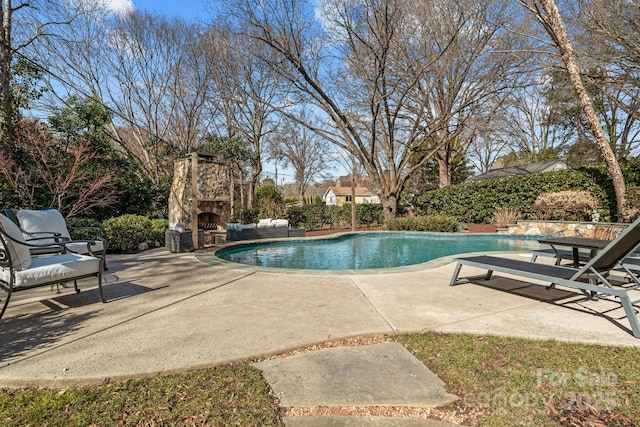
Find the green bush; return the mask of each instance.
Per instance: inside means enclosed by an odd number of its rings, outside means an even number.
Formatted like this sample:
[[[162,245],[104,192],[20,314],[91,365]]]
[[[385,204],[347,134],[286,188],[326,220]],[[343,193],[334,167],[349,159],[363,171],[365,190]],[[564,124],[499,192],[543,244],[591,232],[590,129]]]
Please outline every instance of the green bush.
[[[356,216],[358,224],[365,225],[372,225],[381,224],[384,222],[384,218],[382,205],[378,204],[360,204],[356,206]]]
[[[457,232],[459,222],[457,218],[452,216],[439,214],[434,214],[432,215],[414,217],[404,217],[392,219],[388,219],[385,223],[386,229],[394,231],[419,231],[442,232]]]
[[[419,215],[427,215],[439,213],[456,217],[462,222],[479,223],[490,223],[492,216],[497,208],[507,208],[514,209],[521,213],[521,219],[537,219],[537,213],[534,204],[539,194],[570,190],[579,190],[588,192],[598,199],[602,206],[607,206],[609,199],[605,190],[594,181],[593,175],[582,170],[564,170],[537,174],[523,175],[461,184],[427,192],[416,197],[413,203]]]
[[[292,227],[303,227],[307,230],[318,230],[326,227],[333,228],[343,228],[351,226],[351,205],[347,204],[340,206],[328,206],[321,204],[315,204],[311,205],[294,206],[287,209],[286,213],[286,217]],[[381,224],[383,220],[382,206],[375,204],[358,204],[356,207],[356,222],[360,225],[370,225]]]
[[[71,217],[64,219],[69,227],[70,235],[73,240],[95,240],[98,235],[103,236],[100,222],[89,218]]]
[[[304,228],[307,230],[315,230],[322,229],[326,223],[328,224],[326,212],[326,206],[320,205],[307,205],[303,206],[305,218]]]
[[[287,209],[285,216],[288,220],[290,226],[295,228],[299,227],[304,224],[306,220],[305,209],[301,206],[292,206]]]
[[[103,235],[107,241],[107,246],[109,250],[117,253],[134,253],[138,251],[138,247],[140,243],[148,242],[152,233],[152,221],[148,218],[143,216],[132,214],[125,215],[109,219],[103,222]]]
[[[250,209],[245,209],[243,210],[233,218],[231,222],[239,222],[244,224],[248,224],[257,223],[259,218],[259,210],[255,208]]]
[[[163,246],[165,239],[165,232],[167,229],[168,224],[166,220],[152,219],[151,221],[151,225],[147,240],[146,240],[150,247],[156,247],[156,242]]]
[[[258,210],[259,218],[282,218],[285,213],[284,203],[281,192],[277,189],[275,185],[262,185],[255,191],[255,204]]]

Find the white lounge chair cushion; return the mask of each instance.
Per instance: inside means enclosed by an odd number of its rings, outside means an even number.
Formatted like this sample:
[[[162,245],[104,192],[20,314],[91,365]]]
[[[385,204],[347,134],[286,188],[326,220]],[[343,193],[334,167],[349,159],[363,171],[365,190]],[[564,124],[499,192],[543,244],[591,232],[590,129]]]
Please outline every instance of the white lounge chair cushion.
[[[34,258],[30,268],[15,273],[15,280],[14,287],[20,287],[33,286],[57,280],[64,281],[71,278],[98,273],[100,268],[100,260],[94,257],[69,253],[39,258]],[[0,268],[0,280],[7,282],[9,281],[9,269]]]
[[[7,249],[12,260],[13,265],[16,270],[24,270],[30,268],[32,261],[29,247],[9,240],[7,243]],[[0,214],[0,223],[6,234],[13,238],[19,242],[25,242],[22,233],[16,224],[5,216]]]
[[[25,238],[32,238],[37,237],[39,238],[51,236],[53,233],[57,233],[61,236],[70,239],[70,235],[64,218],[58,210],[54,209],[47,209],[43,210],[18,210],[15,216],[19,219],[20,226],[24,232],[28,233]],[[41,245],[44,244],[54,243],[56,239],[47,239],[39,240],[37,244]]]

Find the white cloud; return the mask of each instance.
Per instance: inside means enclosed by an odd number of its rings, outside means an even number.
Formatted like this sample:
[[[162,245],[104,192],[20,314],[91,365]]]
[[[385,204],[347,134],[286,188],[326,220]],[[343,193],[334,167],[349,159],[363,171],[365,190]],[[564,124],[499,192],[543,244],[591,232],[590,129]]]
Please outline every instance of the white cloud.
[[[132,0],[64,0],[74,7],[85,8],[90,11],[93,10],[97,10],[109,12],[117,14],[125,14],[133,11],[135,8]]]
[[[134,6],[132,0],[105,0],[105,5],[107,9],[115,13],[122,14],[128,13],[134,10]]]

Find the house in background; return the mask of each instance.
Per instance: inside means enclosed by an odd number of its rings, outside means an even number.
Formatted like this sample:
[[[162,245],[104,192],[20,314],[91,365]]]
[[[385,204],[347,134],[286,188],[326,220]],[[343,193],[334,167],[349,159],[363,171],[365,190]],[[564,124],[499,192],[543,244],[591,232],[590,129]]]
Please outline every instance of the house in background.
[[[568,165],[562,160],[557,159],[548,161],[510,167],[489,170],[485,173],[468,178],[467,182],[479,181],[525,174],[533,174],[568,169]]]
[[[331,205],[341,206],[352,201],[352,190],[350,186],[346,187],[334,186],[328,188],[323,195],[323,200],[327,206],[333,206]],[[355,204],[379,204],[380,200],[378,196],[372,192],[368,187],[355,187]]]

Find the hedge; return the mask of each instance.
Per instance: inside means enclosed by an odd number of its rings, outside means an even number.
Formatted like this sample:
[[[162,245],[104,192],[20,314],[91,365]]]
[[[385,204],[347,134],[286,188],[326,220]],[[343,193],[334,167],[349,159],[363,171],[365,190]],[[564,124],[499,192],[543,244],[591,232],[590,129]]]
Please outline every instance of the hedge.
[[[321,229],[326,227],[333,228],[342,228],[351,226],[351,204],[346,204],[342,206],[329,206],[317,204],[312,205],[294,206],[287,209],[286,216],[289,222],[292,227],[302,227],[309,231]],[[358,204],[356,207],[356,222],[360,225],[369,225],[382,224],[384,219],[383,216],[382,206],[378,204]]]
[[[443,214],[455,217],[461,222],[478,223],[491,223],[491,217],[497,208],[513,208],[520,212],[522,219],[536,219],[537,212],[534,206],[535,200],[540,194],[560,191],[575,190],[587,191],[597,198],[602,209],[610,206],[610,199],[605,190],[595,181],[593,170],[589,173],[584,170],[563,170],[544,173],[523,175],[476,182],[465,183],[427,192],[417,196],[412,202],[419,215]]]
[[[103,236],[107,242],[107,247],[110,252],[121,253],[136,253],[141,243],[146,243],[153,247],[164,242],[164,233],[166,229],[166,221],[158,220],[152,220],[144,216],[131,214],[127,214],[122,216],[111,218],[102,223]]]

